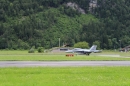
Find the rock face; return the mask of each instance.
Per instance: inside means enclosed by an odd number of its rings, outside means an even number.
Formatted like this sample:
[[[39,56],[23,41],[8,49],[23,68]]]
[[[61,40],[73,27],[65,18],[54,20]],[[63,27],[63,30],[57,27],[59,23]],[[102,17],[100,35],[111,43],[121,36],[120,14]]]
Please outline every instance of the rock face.
[[[69,2],[66,4],[69,8],[70,7],[75,10],[79,11],[80,13],[85,14],[85,11],[76,4],[76,3]]]
[[[90,0],[89,6],[89,10],[91,13],[93,9],[97,7],[97,0]]]
[[[84,9],[80,8],[80,6],[75,3],[71,2],[69,2],[65,5],[67,6],[72,8],[72,9],[76,10],[81,13],[84,14],[86,14]],[[97,0],[90,0],[89,6],[89,10],[92,14],[94,8],[98,7],[97,2]]]

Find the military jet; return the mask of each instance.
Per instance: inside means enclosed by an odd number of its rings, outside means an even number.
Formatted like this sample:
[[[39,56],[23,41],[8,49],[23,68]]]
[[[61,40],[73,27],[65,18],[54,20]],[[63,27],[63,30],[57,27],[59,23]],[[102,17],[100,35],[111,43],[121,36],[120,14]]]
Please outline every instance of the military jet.
[[[78,48],[73,48],[75,49],[64,51],[67,53],[75,53],[84,54],[88,55],[93,52],[94,53],[98,53],[102,51],[103,50],[96,50],[97,46],[98,45],[93,45],[90,49],[86,49]]]

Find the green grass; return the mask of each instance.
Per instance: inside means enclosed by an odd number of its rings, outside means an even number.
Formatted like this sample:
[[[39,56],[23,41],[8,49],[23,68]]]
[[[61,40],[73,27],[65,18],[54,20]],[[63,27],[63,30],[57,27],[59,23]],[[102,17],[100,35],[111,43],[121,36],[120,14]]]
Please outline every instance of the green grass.
[[[99,61],[103,61],[103,60],[107,61],[107,60],[111,61],[118,60],[119,61],[120,60],[124,60],[125,61],[130,60],[130,58],[124,58],[114,57],[110,57],[96,56],[81,56],[67,57],[64,55],[0,55],[0,61],[86,61],[84,60],[89,61],[95,61],[95,60]]]
[[[31,67],[19,68],[15,67],[5,68],[0,68],[0,86],[129,86],[130,84],[130,75],[129,70],[130,72],[130,67],[128,66],[124,67]],[[26,61],[24,60],[30,61],[28,60],[35,61],[48,61],[57,60],[55,61],[66,60],[130,60],[130,58],[125,58],[130,56],[130,53],[124,53],[108,51],[102,52],[103,53],[92,54],[89,56],[82,55],[78,55],[73,57],[67,57],[66,58],[65,53],[56,53],[58,54],[52,53],[35,53],[31,54],[26,51],[0,51],[0,59],[1,61],[6,60],[19,60]],[[99,55],[119,55],[122,57],[117,57],[101,56]]]
[[[127,61],[125,60],[130,60],[130,54],[129,52],[125,53],[110,51],[105,51],[101,53],[93,53],[89,55],[91,56],[81,55],[77,55],[76,57],[76,55],[73,57],[66,57],[65,54],[67,53],[36,53],[38,52],[32,53],[28,53],[28,51],[0,51],[0,61],[70,61],[68,60],[75,61],[85,61],[83,60],[90,61],[96,61],[94,60],[100,61],[98,60],[103,61],[101,60],[109,61],[118,60],[122,60]],[[121,56],[119,57],[112,57],[113,55],[117,56]],[[108,56],[105,56],[106,55]]]
[[[57,67],[59,68],[55,67],[37,67],[33,68],[0,68],[0,86],[129,86],[130,84],[130,75],[129,70],[130,72],[130,67]]]
[[[24,55],[29,54],[27,50],[0,50],[0,55]]]

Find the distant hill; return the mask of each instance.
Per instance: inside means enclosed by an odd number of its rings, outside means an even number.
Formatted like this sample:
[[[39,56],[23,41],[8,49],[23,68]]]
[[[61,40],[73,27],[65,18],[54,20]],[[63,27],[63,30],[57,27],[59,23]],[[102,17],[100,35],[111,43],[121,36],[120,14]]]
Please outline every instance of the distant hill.
[[[0,49],[28,49],[34,46],[37,48],[39,47],[50,48],[58,46],[59,41],[58,39],[60,38],[61,45],[65,43],[70,45],[73,46],[75,42],[76,43],[81,41],[85,41],[89,43],[90,47],[93,44],[97,44],[100,48],[104,49],[108,49],[119,48],[120,46],[124,46],[129,45],[130,41],[130,33],[129,35],[130,29],[130,8],[130,1],[126,0],[1,0],[0,3]]]

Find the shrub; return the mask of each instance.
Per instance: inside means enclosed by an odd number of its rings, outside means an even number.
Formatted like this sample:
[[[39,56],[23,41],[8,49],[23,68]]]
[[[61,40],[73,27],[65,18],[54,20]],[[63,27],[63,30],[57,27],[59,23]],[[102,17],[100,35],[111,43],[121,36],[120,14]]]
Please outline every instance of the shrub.
[[[73,47],[78,48],[89,48],[88,43],[89,42],[79,42],[73,45],[75,46]]]
[[[34,46],[27,52],[30,53],[34,53],[35,51],[35,46]]]
[[[39,47],[38,50],[39,53],[43,53],[44,52],[44,48],[43,47]]]

